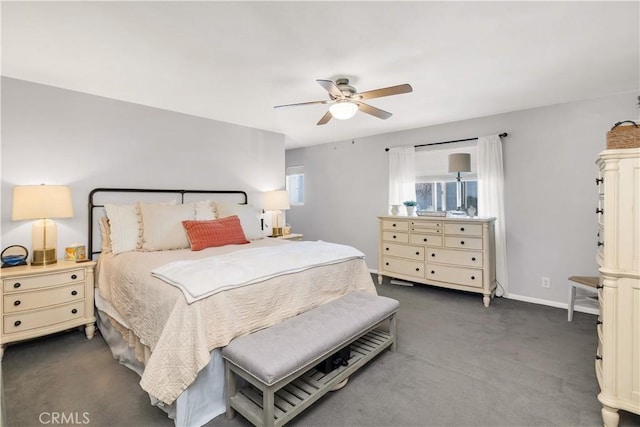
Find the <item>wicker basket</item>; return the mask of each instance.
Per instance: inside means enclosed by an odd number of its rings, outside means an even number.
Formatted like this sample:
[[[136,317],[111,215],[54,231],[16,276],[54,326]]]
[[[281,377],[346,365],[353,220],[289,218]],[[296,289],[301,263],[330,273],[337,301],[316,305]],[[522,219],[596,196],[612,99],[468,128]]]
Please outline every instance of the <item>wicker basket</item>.
[[[640,126],[634,122],[631,121],[617,122],[607,134],[607,149],[640,148]],[[626,123],[629,125],[622,125]]]

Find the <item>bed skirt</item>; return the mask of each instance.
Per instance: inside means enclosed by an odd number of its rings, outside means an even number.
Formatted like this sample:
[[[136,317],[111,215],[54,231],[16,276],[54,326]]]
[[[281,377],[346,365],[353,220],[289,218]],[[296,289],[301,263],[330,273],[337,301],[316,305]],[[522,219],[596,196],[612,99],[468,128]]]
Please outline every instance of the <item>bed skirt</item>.
[[[219,349],[213,349],[211,353],[211,359],[208,365],[198,373],[196,379],[176,400],[173,404],[168,405],[149,395],[151,404],[165,411],[178,427],[202,426],[225,411],[224,386],[224,363]],[[126,340],[121,331],[128,329],[104,311],[98,309],[96,315],[99,330],[115,358],[121,363],[134,371],[141,376],[144,370],[144,364],[141,360],[140,353],[148,355],[148,348],[138,341],[134,344],[131,339]]]

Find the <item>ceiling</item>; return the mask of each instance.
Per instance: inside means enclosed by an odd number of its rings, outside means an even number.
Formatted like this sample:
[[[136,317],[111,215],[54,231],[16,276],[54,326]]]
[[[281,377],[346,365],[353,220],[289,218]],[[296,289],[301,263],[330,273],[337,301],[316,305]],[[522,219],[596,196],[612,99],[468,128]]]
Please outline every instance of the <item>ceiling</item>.
[[[285,134],[287,148],[362,137],[529,108],[640,90],[640,2],[359,2],[243,2],[61,2],[39,2],[2,2],[2,75]],[[274,110],[273,105],[329,99],[327,94],[314,80],[348,77],[359,92],[410,82],[413,93],[369,100],[369,104],[394,113],[390,119],[381,120],[360,112],[348,121],[331,120],[326,126],[315,125],[328,109],[324,104]]]

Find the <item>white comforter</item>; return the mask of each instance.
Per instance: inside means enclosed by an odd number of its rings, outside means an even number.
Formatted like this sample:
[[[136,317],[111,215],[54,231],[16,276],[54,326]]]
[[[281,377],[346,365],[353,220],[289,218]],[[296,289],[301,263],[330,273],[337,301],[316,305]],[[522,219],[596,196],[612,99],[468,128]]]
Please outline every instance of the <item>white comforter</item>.
[[[222,291],[248,285],[279,276],[302,271],[315,267],[337,263],[356,258],[364,258],[364,254],[354,247],[320,241],[306,241],[290,245],[283,245],[272,247],[260,247],[240,250],[236,252],[204,258],[205,259],[176,261],[152,270],[151,274],[172,285],[180,288],[189,304]],[[252,262],[246,262],[249,258]]]
[[[363,258],[358,258],[280,276],[215,294],[189,304],[180,290],[151,275],[150,271],[177,260],[194,260],[255,247],[282,245],[297,245],[304,242],[291,242],[275,239],[262,239],[246,245],[233,245],[194,252],[187,250],[148,252],[133,252],[101,255],[98,266],[97,283],[100,296],[109,302],[139,340],[151,350],[140,383],[143,389],[159,400],[170,404],[194,381],[199,371],[210,361],[210,350],[226,345],[234,338],[266,327],[354,291],[376,293],[375,286]]]

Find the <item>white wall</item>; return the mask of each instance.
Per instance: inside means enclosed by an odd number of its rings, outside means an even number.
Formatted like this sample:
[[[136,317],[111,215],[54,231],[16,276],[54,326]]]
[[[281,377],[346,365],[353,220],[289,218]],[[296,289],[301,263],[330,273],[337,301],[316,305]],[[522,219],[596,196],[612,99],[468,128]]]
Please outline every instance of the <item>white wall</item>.
[[[75,242],[87,244],[87,197],[91,189],[98,187],[116,187],[245,190],[249,196],[249,202],[261,206],[261,192],[284,187],[284,139],[283,135],[61,89],[8,78],[2,78],[1,181],[1,247],[17,243],[31,248],[31,221],[11,221],[11,193],[14,185],[41,184],[69,185],[73,192],[74,218],[58,220],[58,256],[64,253],[64,247]]]
[[[510,293],[512,297],[546,301],[555,305],[567,302],[566,278],[571,275],[597,275],[597,266],[595,260],[597,227],[596,218],[597,194],[594,180],[597,175],[596,156],[606,147],[606,131],[618,120],[638,119],[637,93],[627,93],[604,98],[507,113],[488,117],[316,146],[286,151],[286,166],[305,165],[305,205],[288,210],[287,219],[295,232],[305,233],[305,238],[326,240],[353,245],[366,253],[368,267],[377,269],[377,215],[388,213],[388,162],[385,147],[421,144],[508,132],[504,142],[507,244]],[[541,288],[541,276],[551,277],[551,289]]]

